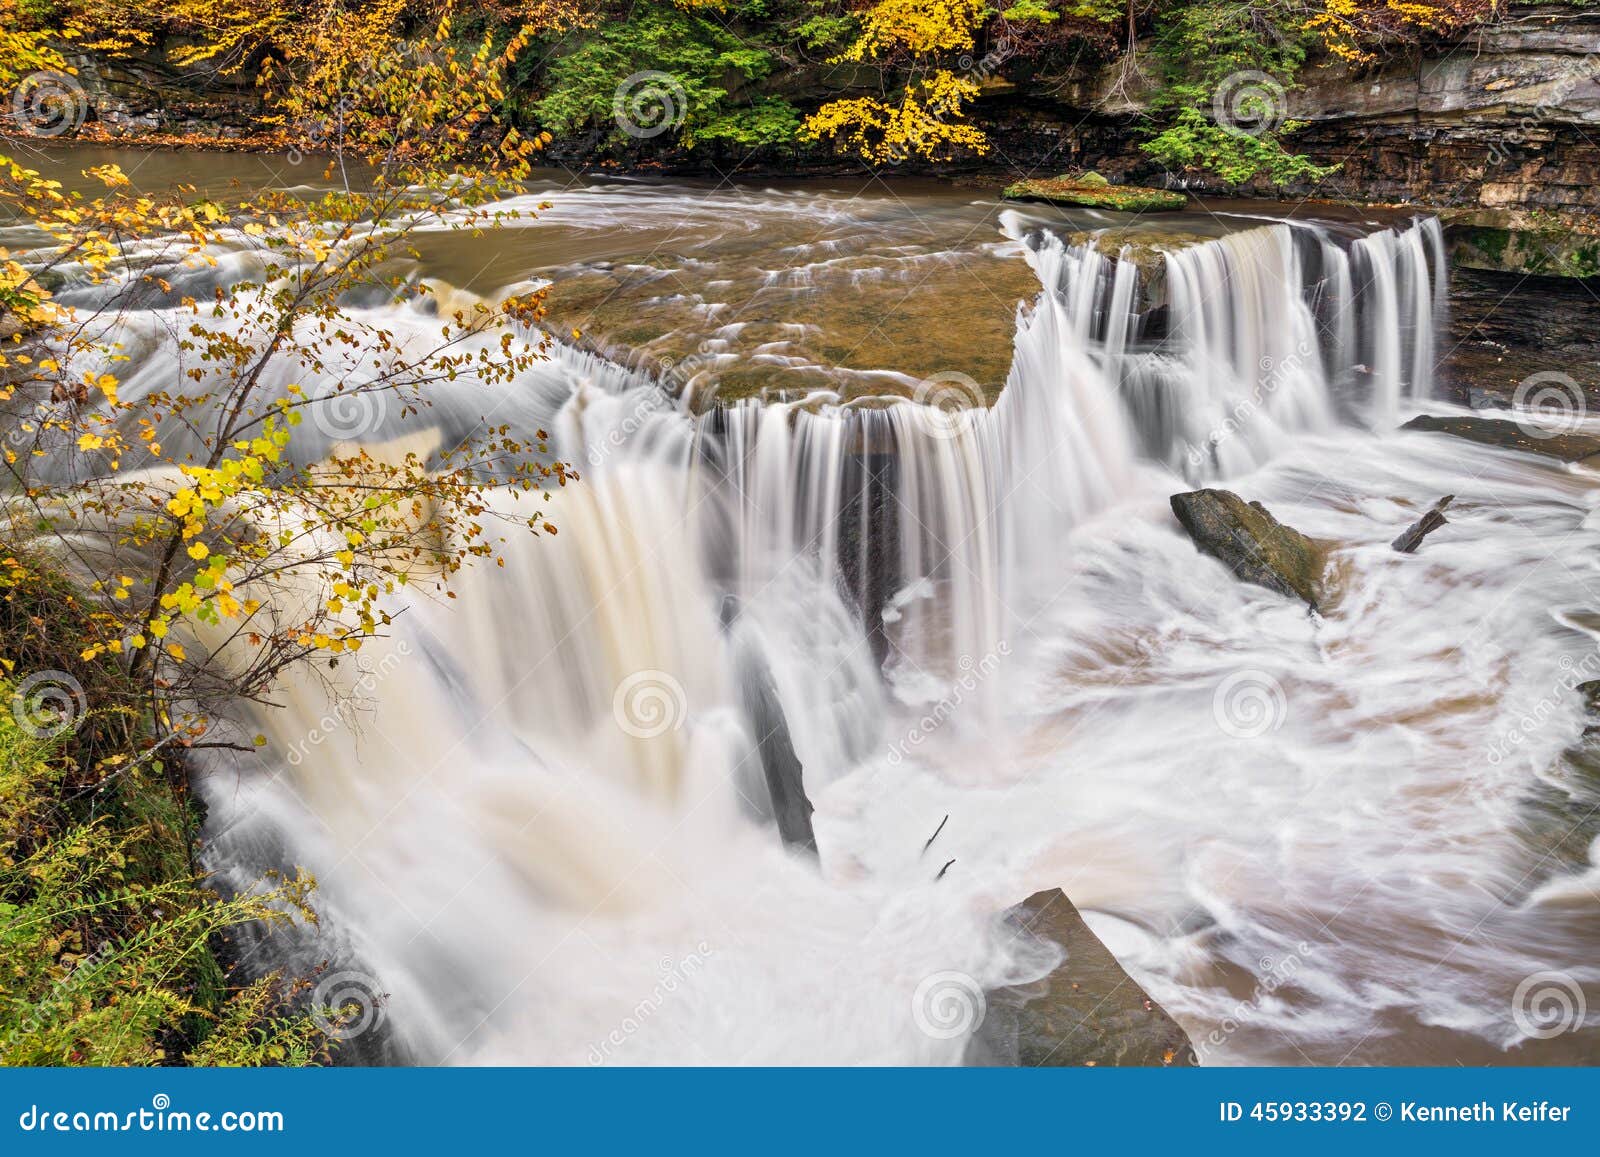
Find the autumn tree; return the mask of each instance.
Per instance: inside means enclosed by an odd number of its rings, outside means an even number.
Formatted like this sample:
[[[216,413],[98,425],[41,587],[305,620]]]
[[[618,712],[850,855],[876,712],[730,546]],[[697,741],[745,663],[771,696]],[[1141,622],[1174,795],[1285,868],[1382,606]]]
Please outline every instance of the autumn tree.
[[[485,421],[446,440],[426,415],[441,388],[480,401],[486,415],[502,389],[541,355],[542,296],[536,292],[451,304],[428,302],[429,286],[404,272],[418,230],[494,228],[516,213],[495,204],[518,186],[542,142],[522,136],[499,117],[507,69],[528,42],[526,34],[464,48],[454,40],[448,10],[424,36],[402,37],[394,2],[365,7],[358,19],[334,1],[317,18],[278,29],[272,65],[262,79],[284,132],[308,154],[325,157],[324,189],[317,193],[269,191],[237,198],[141,195],[115,165],[89,171],[102,192],[79,195],[8,157],[0,174],[0,204],[38,231],[38,246],[6,256],[5,302],[16,323],[0,363],[12,431],[3,453],[10,489],[6,543],[55,554],[100,598],[83,657],[116,656],[139,681],[158,735],[187,744],[218,743],[207,707],[234,695],[266,699],[286,668],[353,653],[389,623],[389,599],[404,586],[449,594],[449,576],[475,559],[492,559],[508,533],[553,530],[532,503],[571,475],[548,455],[542,434]],[[123,348],[132,326],[155,305],[167,381],[152,388]],[[394,329],[391,312],[347,309],[375,296],[438,315],[426,331]],[[66,305],[42,287],[70,288]]]

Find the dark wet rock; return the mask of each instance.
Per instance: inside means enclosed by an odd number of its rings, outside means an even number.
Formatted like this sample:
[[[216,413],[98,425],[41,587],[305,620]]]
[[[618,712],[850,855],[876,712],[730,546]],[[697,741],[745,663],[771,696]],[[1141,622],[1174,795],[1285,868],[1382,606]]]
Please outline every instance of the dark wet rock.
[[[1421,415],[1404,424],[1401,429],[1447,434],[1494,447],[1548,456],[1567,462],[1580,462],[1600,455],[1600,438],[1577,434],[1531,434],[1528,428],[1511,421],[1471,417],[1443,417]]]
[[[880,666],[888,659],[890,643],[882,612],[900,586],[900,507],[896,498],[899,460],[894,452],[873,452],[869,450],[847,459],[838,533],[838,562],[845,589],[862,623],[876,662]]]
[[[742,668],[741,691],[745,712],[752,728],[774,818],[784,844],[816,854],[817,848],[812,822],[813,806],[805,793],[802,765],[794,749],[785,714],[768,666],[758,653],[746,654]]]
[[[1448,523],[1444,513],[1455,497],[1451,495],[1443,498],[1390,544],[1394,550],[1401,553],[1414,553],[1428,535]]]
[[[1298,597],[1316,610],[1321,593],[1321,578],[1325,562],[1324,551],[1312,540],[1276,520],[1259,502],[1247,502],[1228,490],[1204,489],[1171,496],[1171,505],[1175,515],[1201,551],[1223,562],[1241,579],[1291,597]]]
[[[1180,192],[1129,185],[1113,185],[1098,173],[1092,173],[1025,179],[1006,187],[1001,194],[1004,199],[1094,208],[1126,212],[1173,211],[1184,208],[1189,198]]]
[[[1005,914],[1020,935],[1059,946],[1066,958],[1045,978],[1032,984],[995,990],[986,994],[986,1014],[965,1056],[968,1064],[1038,1067],[1197,1065],[1196,1053],[1184,1030],[1129,976],[1059,888],[1037,893]]]

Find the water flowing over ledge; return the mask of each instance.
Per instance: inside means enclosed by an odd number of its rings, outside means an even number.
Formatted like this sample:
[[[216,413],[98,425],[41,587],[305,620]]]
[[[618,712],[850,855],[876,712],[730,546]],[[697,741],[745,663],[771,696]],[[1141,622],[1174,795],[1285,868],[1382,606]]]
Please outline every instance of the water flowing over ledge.
[[[411,598],[389,637],[338,668],[282,687],[282,707],[238,722],[270,738],[262,759],[211,768],[210,863],[243,881],[272,863],[306,863],[320,878],[325,930],[292,950],[383,992],[383,1029],[353,1044],[356,1057],[431,1062],[959,1062],[965,1036],[931,1031],[911,996],[931,977],[961,974],[980,990],[1037,977],[1054,964],[996,931],[993,915],[1036,889],[1060,886],[1198,1043],[1228,1027],[1210,1062],[1426,1058],[1439,1043],[1489,1060],[1514,1039],[1498,1006],[1536,961],[1586,950],[1569,881],[1588,867],[1547,861],[1524,821],[1529,795],[1571,790],[1560,755],[1582,722],[1547,674],[1592,652],[1580,575],[1542,573],[1540,605],[1506,597],[1560,543],[1596,546],[1588,485],[1572,473],[1390,433],[1429,391],[1445,285],[1437,224],[1373,232],[1295,222],[1261,223],[1163,256],[1158,277],[1025,214],[1007,214],[1004,239],[1032,265],[1040,290],[1018,309],[1011,370],[993,406],[962,372],[908,379],[909,399],[818,394],[702,405],[681,363],[668,381],[560,343],[494,406],[494,420],[545,428],[586,477],[551,503],[560,538],[511,544],[505,564],[459,575],[453,603]],[[1232,582],[1178,534],[1164,511],[1167,494],[1225,478],[1335,550],[1340,592],[1322,619]],[[816,810],[819,863],[781,847],[766,772],[788,750]],[[171,320],[159,301],[126,316],[131,398],[171,374]],[[398,415],[345,400],[305,452],[414,430]],[[1415,508],[1459,491],[1450,537],[1403,561],[1385,546]],[[431,327],[436,301],[351,303],[348,323],[405,336]],[[444,387],[429,417],[447,442],[473,430],[487,406],[466,382]],[[1515,718],[1548,699],[1552,724],[1505,748]],[[374,371],[355,355],[326,369],[326,386]],[[1395,972],[1396,951],[1432,969],[1426,989]],[[611,212],[651,211],[649,190],[616,195]]]

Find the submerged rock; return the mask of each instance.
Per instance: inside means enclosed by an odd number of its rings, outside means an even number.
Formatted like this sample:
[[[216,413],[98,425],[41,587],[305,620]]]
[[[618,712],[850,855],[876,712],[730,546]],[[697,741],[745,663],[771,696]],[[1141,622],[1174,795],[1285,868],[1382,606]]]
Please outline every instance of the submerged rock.
[[[1470,417],[1441,417],[1422,414],[1400,427],[1405,430],[1443,433],[1491,446],[1552,457],[1568,462],[1580,462],[1600,454],[1600,438],[1579,434],[1531,433],[1530,428],[1511,421]]]
[[[1045,178],[1033,178],[1019,181],[1005,188],[1001,195],[1003,199],[1095,208],[1127,212],[1166,211],[1182,209],[1187,203],[1188,197],[1180,192],[1128,185],[1112,185],[1096,173]]]
[[[1392,549],[1401,553],[1414,553],[1428,534],[1447,524],[1448,520],[1443,513],[1454,499],[1454,494],[1443,498],[1391,543]]]
[[[1204,489],[1173,495],[1170,501],[1175,515],[1201,551],[1223,562],[1241,579],[1302,600],[1316,610],[1321,593],[1321,578],[1325,561],[1323,550],[1312,540],[1276,520],[1259,502],[1247,502],[1228,490]]]
[[[1198,1064],[1196,1054],[1184,1030],[1130,977],[1058,888],[1036,893],[1006,915],[1021,934],[1059,946],[1065,953],[1065,960],[1040,982],[995,990],[986,994],[986,1015],[965,1056],[968,1064],[1040,1067],[1095,1066],[1162,1066]]]

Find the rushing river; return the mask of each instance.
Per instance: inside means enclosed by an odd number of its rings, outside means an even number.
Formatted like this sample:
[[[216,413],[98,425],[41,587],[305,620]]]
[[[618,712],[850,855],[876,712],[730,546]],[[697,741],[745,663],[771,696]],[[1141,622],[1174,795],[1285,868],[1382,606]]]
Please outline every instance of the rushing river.
[[[211,866],[244,881],[281,862],[312,868],[326,920],[317,938],[254,947],[264,966],[320,962],[383,999],[353,1057],[434,1063],[959,1063],[968,1042],[916,1004],[927,977],[960,974],[977,990],[1036,978],[1051,965],[998,930],[994,916],[1039,888],[1062,887],[1137,980],[1189,1030],[1207,1064],[1600,1062],[1600,797],[1579,682],[1600,678],[1600,480],[1589,470],[1396,428],[1414,412],[1451,413],[1435,368],[1448,352],[1443,244],[1432,220],[1280,218],[1271,206],[1221,206],[1138,222],[1127,242],[1174,247],[1139,274],[1082,244],[1093,231],[1130,226],[1116,214],[1000,206],[985,191],[873,181],[782,187],[565,181],[554,176],[519,207],[550,206],[500,235],[429,234],[413,271],[443,294],[492,296],[515,284],[553,284],[551,357],[489,403],[462,386],[427,416],[458,436],[483,419],[548,429],[584,477],[549,505],[561,535],[515,545],[502,568],[469,569],[449,605],[419,598],[335,685],[307,678],[244,724],[270,737],[261,759],[213,766],[205,778]],[[1169,513],[1171,493],[1223,484],[1333,548],[1321,613],[1239,581],[1196,550]],[[766,780],[776,716],[815,807],[816,860],[780,842]],[[151,186],[176,178],[306,180],[276,159],[134,155],[123,162]],[[125,399],[172,378],[175,358],[161,301],[127,317]],[[1589,1026],[1549,1036],[1526,1006],[1554,983],[1569,1002],[1594,1006]],[[342,413],[327,437],[391,438],[418,421],[376,409]],[[1413,556],[1389,549],[1398,532],[1449,493],[1450,523]],[[403,337],[436,324],[413,303],[359,305]]]

